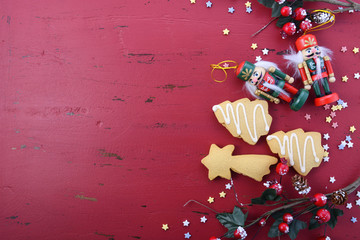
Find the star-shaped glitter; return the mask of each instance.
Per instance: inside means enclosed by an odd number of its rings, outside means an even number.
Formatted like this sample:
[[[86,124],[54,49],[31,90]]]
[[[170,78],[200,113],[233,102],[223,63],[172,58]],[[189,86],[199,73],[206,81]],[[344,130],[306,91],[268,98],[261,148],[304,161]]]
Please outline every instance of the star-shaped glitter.
[[[207,220],[208,219],[204,216],[200,218],[200,221],[203,223],[205,223]]]
[[[330,115],[332,118],[336,117],[336,113],[335,112],[331,112]]]
[[[345,101],[342,105],[343,108],[347,108],[348,107],[348,103],[346,102]]]
[[[230,31],[231,30],[228,30],[227,28],[223,30],[223,34],[226,35],[228,35]]]
[[[332,183],[334,183],[336,181],[335,178],[336,177],[330,177],[330,180],[328,180]]]
[[[336,101],[338,102],[337,103],[340,105],[345,102],[341,99],[340,99]]]
[[[337,105],[337,110],[342,110],[343,106],[342,108],[342,105]]]
[[[248,7],[246,8],[251,7],[251,2],[247,1],[245,4],[245,6]]]
[[[356,217],[352,217],[350,221],[353,223],[356,223],[357,222],[357,218]]]
[[[350,142],[347,144],[348,148],[352,148],[353,146],[353,142]]]
[[[212,8],[212,2],[211,1],[207,1],[206,3],[206,7],[210,8],[211,6]]]
[[[358,72],[356,73],[354,73],[354,78],[356,79],[360,79],[360,73]]]
[[[258,43],[252,43],[251,46],[252,49],[254,50],[258,47],[257,44]]]
[[[352,51],[355,53],[353,54],[355,54],[359,53],[359,48],[358,47],[354,47]]]
[[[346,145],[341,144],[339,145],[338,146],[339,151],[340,150],[344,150],[345,146]]]
[[[207,201],[210,203],[213,203],[214,202],[214,198],[213,197],[209,197]]]
[[[356,205],[359,206],[360,206],[360,199],[356,200]]]
[[[326,122],[329,123],[333,120],[332,119],[329,115],[327,118],[326,116]]]
[[[268,55],[269,51],[267,48],[266,48],[262,49],[263,56],[264,55]]]
[[[311,119],[311,115],[309,114],[307,114],[304,116],[306,120],[310,120]]]
[[[359,199],[360,197],[360,191],[357,191],[356,197],[357,196]]]
[[[342,77],[342,80],[343,82],[347,82],[348,81],[348,77],[346,75]]]
[[[350,126],[350,132],[354,133],[356,130],[357,129],[353,126]]]
[[[342,46],[340,51],[344,53],[347,51],[347,47],[346,46]]]
[[[229,64],[228,63],[224,63],[223,66],[225,68],[229,67]]]
[[[341,145],[342,145],[346,146],[347,144],[345,140],[343,141],[341,141]]]
[[[325,157],[323,158],[324,162],[329,162],[330,157],[326,156],[328,157]]]
[[[226,194],[224,191],[220,192],[219,194],[221,198],[225,198]]]
[[[165,231],[169,229],[168,224],[162,224],[162,229]]]
[[[186,221],[183,221],[183,226],[184,226],[188,227],[190,223],[188,220],[184,220]]]
[[[346,141],[351,141],[352,139],[350,135],[347,135],[346,137]]]
[[[261,56],[256,56],[256,62],[258,62],[262,60]]]
[[[330,105],[329,104],[325,104],[327,105],[324,105],[324,109],[326,110],[330,109]]]
[[[251,7],[247,7],[246,10],[247,13],[251,13],[252,12],[252,8]]]
[[[191,236],[192,235],[188,232],[184,234],[185,239],[189,239]]]
[[[329,148],[328,144],[324,144],[326,145],[323,145],[324,150],[326,150],[326,152]]]
[[[190,0],[191,5],[192,4],[195,4],[196,2],[196,0]]]
[[[232,186],[231,183],[227,183],[225,186],[226,189],[231,189]]]
[[[235,10],[233,7],[229,7],[231,8],[228,8],[228,12],[233,14]]]
[[[354,13],[354,9],[351,9],[347,12],[351,13]]]
[[[329,155],[329,152],[325,151],[324,150],[323,156],[326,157]]]
[[[333,122],[332,125],[332,126],[334,129],[338,127],[338,123],[337,122]]]
[[[333,111],[339,110],[338,109],[337,105],[333,105],[331,108],[332,112]]]
[[[347,209],[351,209],[352,208],[352,204],[351,203],[347,203],[346,206]]]
[[[323,135],[323,138],[326,140],[328,140],[330,137],[331,136],[327,133]]]

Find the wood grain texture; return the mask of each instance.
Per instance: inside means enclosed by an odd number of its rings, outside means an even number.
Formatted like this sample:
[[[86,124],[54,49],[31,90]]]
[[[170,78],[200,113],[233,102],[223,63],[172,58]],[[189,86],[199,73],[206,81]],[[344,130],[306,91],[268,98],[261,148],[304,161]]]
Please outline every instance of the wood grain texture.
[[[190,198],[205,203],[209,196],[215,197],[215,202],[209,206],[218,211],[231,211],[235,203],[234,195],[228,190],[226,199],[218,197],[228,181],[219,179],[209,182],[206,169],[200,162],[212,143],[222,146],[233,144],[237,147],[234,154],[271,154],[263,137],[251,149],[248,144],[231,136],[217,121],[211,109],[213,105],[226,100],[234,101],[250,95],[244,92],[242,83],[230,72],[227,82],[219,84],[211,80],[209,65],[226,59],[254,61],[256,56],[261,55],[260,48],[268,48],[271,52],[263,59],[279,63],[281,69],[287,69],[280,56],[296,39],[281,40],[276,27],[272,25],[255,38],[249,37],[270,20],[270,11],[252,0],[254,12],[247,14],[242,1],[213,1],[213,8],[207,8],[203,0],[191,5],[189,1],[159,0],[118,1],[112,0],[64,1],[48,0],[1,0],[0,5],[0,72],[1,120],[0,215],[0,237],[7,240],[64,239],[76,240],[103,239],[182,239],[185,232],[190,232],[193,239],[208,239],[211,235],[220,236],[226,231],[217,221],[212,212],[193,203],[182,207]],[[360,55],[351,53],[352,48],[360,45],[358,13],[337,15],[336,24],[329,30],[316,33],[321,44],[334,50],[333,66],[337,80],[331,87],[350,107],[337,112],[338,129],[333,129],[324,121],[330,112],[312,105],[314,93],[299,112],[292,112],[286,104],[269,104],[269,111],[274,119],[269,133],[302,128],[306,131],[317,131],[331,134],[329,141],[330,161],[309,173],[308,179],[314,193],[336,190],[354,181],[359,174],[359,82],[352,74],[360,71],[359,62]],[[333,239],[357,239],[360,232],[349,220],[352,216],[360,218],[359,207],[355,206],[355,195],[348,197],[354,207],[339,218],[339,224],[334,230],[326,229]],[[248,202],[265,190],[260,183],[236,174],[234,181],[241,202]],[[348,133],[352,124],[358,129],[352,136],[355,147],[341,151],[336,148]],[[300,232],[299,239],[315,239],[323,231]],[[290,197],[297,197],[290,187],[290,175],[282,179],[289,182],[285,189]],[[251,209],[250,219],[254,219],[266,209]],[[322,8],[328,5],[308,3],[309,8]],[[192,222],[188,228],[181,226],[185,218]],[[266,230],[261,230],[258,239],[266,239]],[[232,15],[227,12],[227,8],[233,6],[237,11]],[[160,227],[166,222],[170,228],[166,233]],[[350,80],[343,84],[340,78],[347,74]],[[253,51],[250,46],[255,41],[260,49]],[[345,54],[339,51],[342,45],[350,49]],[[329,183],[329,176],[335,176],[337,180],[334,184]],[[231,30],[228,36],[221,35],[224,28]],[[205,224],[199,222],[204,215],[209,219]],[[311,114],[311,121],[304,120],[305,113]],[[274,170],[265,180],[276,177]],[[249,230],[249,236],[255,235],[256,228]]]

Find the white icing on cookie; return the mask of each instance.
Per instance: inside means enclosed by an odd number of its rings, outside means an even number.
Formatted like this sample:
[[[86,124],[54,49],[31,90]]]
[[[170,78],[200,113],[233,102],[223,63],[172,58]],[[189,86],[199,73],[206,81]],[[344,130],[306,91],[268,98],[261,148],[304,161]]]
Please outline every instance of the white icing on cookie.
[[[260,104],[256,104],[253,111],[253,134],[250,128],[248,122],[248,118],[246,114],[246,108],[244,104],[240,102],[236,106],[236,115],[231,103],[227,103],[226,108],[226,114],[220,105],[214,105],[212,109],[215,113],[219,108],[219,111],[220,109],[226,124],[228,125],[231,123],[231,119],[230,114],[231,112],[232,118],[232,119],[236,127],[237,134],[239,135],[241,134],[240,121],[240,115],[239,111],[240,105],[242,108],[244,117],[247,130],[253,142],[256,143],[258,139],[256,128],[256,112],[258,108],[261,110],[264,122],[265,122],[265,130],[269,132],[269,126],[266,119],[265,111],[262,105]]]
[[[294,157],[293,144],[293,140],[295,140],[296,144],[296,149],[298,153],[298,156],[300,168],[301,172],[305,173],[306,169],[306,154],[307,142],[309,141],[311,142],[312,152],[315,159],[315,162],[319,162],[319,158],[316,155],[314,140],[311,136],[307,136],[304,143],[303,150],[303,157],[301,157],[301,151],[299,145],[299,141],[297,135],[298,134],[292,133],[290,136],[290,141],[288,136],[284,135],[282,144],[280,140],[277,136],[271,135],[267,136],[267,140],[269,141],[273,139],[276,139],[279,144],[281,153],[284,156],[286,152],[286,147],[287,147],[290,164],[292,167],[294,164]]]

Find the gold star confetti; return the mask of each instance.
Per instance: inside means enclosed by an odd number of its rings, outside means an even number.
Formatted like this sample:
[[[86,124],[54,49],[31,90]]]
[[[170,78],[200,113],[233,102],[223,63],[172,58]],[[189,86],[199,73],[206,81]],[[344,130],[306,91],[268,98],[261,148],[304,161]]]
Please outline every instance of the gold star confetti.
[[[356,128],[353,126],[350,127],[350,132],[354,133],[355,130],[356,132]]]
[[[210,203],[213,203],[214,202],[214,198],[213,197],[209,197],[207,201]]]
[[[324,157],[328,157],[329,153],[330,152],[324,151]]]
[[[245,4],[245,5],[247,8],[251,7],[251,2],[247,1]]]
[[[332,111],[334,111],[338,110],[338,107],[335,105],[334,104],[331,108]]]
[[[329,123],[333,120],[332,119],[329,115],[327,118],[326,116],[326,122]]]
[[[223,34],[226,35],[228,35],[230,31],[231,30],[228,30],[227,28],[223,30]]]
[[[342,105],[338,104],[340,105],[337,105],[337,109],[340,110],[342,110],[343,106],[342,108]]]
[[[359,53],[359,48],[358,47],[354,47],[352,51],[355,53],[353,54],[355,54]]]
[[[224,191],[220,192],[219,194],[221,198],[225,198],[226,194]]]
[[[345,82],[347,82],[348,78],[346,75],[342,77],[342,81]]]
[[[190,0],[191,5],[192,4],[195,4],[196,2],[196,0]]]
[[[162,224],[162,229],[165,231],[169,229],[168,224]]]
[[[256,43],[252,43],[251,48],[254,50],[258,47]]]

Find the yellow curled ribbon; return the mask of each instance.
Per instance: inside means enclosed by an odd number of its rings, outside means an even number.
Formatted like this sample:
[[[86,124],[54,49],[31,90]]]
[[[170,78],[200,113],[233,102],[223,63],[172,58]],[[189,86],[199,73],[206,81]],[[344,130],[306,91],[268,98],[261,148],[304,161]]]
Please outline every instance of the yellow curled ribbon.
[[[331,27],[335,24],[335,14],[331,10],[325,9],[319,9],[321,10],[316,10],[312,11],[310,15],[316,13],[321,12],[328,13],[330,16],[329,20],[314,27],[310,28],[310,29],[305,31],[304,34],[308,34],[307,33],[316,31],[325,30]],[[326,26],[325,25],[329,23],[331,23],[330,25]]]
[[[227,74],[226,70],[229,69],[236,69],[238,67],[238,63],[234,61],[230,60],[226,60],[216,64],[210,64],[210,66],[212,69],[211,74],[211,78],[216,82],[220,82],[218,83],[224,82],[227,78]],[[213,73],[215,69],[221,69],[224,73],[225,74],[225,78],[222,80],[218,80],[214,78]],[[229,63],[235,63],[235,66],[225,66]]]

